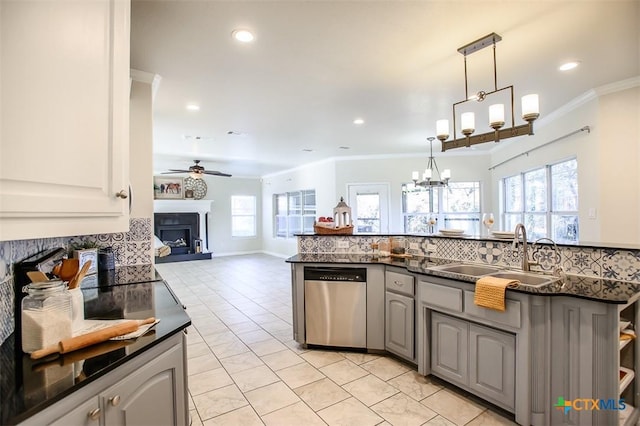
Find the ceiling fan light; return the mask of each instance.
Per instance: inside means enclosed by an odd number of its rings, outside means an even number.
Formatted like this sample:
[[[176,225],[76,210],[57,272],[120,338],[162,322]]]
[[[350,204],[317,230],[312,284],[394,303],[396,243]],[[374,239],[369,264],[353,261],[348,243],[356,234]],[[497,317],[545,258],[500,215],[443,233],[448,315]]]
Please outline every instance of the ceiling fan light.
[[[188,174],[194,179],[201,179],[202,177],[202,173],[192,172]]]

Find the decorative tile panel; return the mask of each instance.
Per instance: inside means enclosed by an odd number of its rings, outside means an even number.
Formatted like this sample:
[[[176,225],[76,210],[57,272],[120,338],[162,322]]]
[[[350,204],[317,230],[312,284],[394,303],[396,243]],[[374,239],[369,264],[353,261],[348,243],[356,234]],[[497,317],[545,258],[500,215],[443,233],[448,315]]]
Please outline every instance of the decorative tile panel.
[[[531,255],[531,261],[537,263],[536,269],[549,272],[553,272],[558,267],[562,266],[562,262],[561,253],[552,246],[548,245],[538,245],[532,246]]]
[[[488,241],[481,241],[479,247],[477,251],[479,260],[483,263],[491,265],[498,265],[502,258],[503,251],[501,247],[499,247],[499,243],[496,243]]]
[[[601,261],[602,249],[570,247],[563,247],[561,250],[563,268],[566,273],[582,275],[594,277],[602,277],[602,266]]]
[[[15,326],[13,315],[14,313],[14,304],[15,298],[13,277],[11,276],[4,281],[0,283],[0,342],[4,342],[7,337],[13,333]]]
[[[142,242],[149,241],[149,237],[152,233],[151,218],[132,218],[130,221],[130,230],[125,235],[125,240],[128,242]]]
[[[602,276],[606,278],[630,281],[640,280],[640,250],[638,250],[602,249]]]

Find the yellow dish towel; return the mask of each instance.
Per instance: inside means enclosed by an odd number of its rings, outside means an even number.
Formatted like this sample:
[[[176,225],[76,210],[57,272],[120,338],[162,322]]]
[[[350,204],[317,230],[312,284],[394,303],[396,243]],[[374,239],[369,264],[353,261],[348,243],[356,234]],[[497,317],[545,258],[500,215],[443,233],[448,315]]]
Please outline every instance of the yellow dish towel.
[[[500,311],[505,311],[505,292],[507,287],[515,287],[520,281],[515,280],[486,276],[477,280],[475,290],[474,302],[476,305]]]

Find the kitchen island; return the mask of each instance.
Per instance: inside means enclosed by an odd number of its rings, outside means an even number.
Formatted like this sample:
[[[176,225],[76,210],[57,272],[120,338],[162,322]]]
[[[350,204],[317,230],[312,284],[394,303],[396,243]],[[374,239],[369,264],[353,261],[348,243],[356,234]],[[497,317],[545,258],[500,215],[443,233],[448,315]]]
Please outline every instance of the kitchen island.
[[[152,316],[160,320],[150,331],[134,340],[114,340],[98,344],[67,354],[35,360],[20,352],[20,340],[14,334],[7,339],[0,349],[2,363],[0,424],[40,425],[45,424],[87,424],[94,419],[96,424],[188,424],[188,409],[185,330],[191,322],[182,305],[169,287],[155,271],[151,264],[142,266],[122,268],[106,279],[90,276],[83,280],[81,287],[85,302],[85,318],[90,319],[143,319]]]
[[[511,248],[511,242],[415,237],[406,242],[406,247],[415,249],[409,258],[401,259],[376,257],[367,250],[373,236],[344,237],[299,236],[299,253],[287,260],[291,264],[292,282],[294,338],[305,345],[305,268],[366,268],[367,286],[367,351],[385,351],[414,364],[422,375],[434,375],[513,413],[515,421],[522,425],[569,424],[634,424],[638,416],[638,386],[635,373],[640,365],[638,339],[620,340],[620,330],[632,331],[639,322],[640,283],[632,279],[614,279],[577,273],[568,256],[583,257],[579,249],[563,247],[567,275],[539,285],[519,285],[506,291],[506,311],[500,312],[474,305],[475,278],[447,271],[442,265],[459,264],[515,271],[523,260]],[[613,263],[619,255],[626,271],[633,275],[636,264],[629,267],[625,251],[588,248],[590,258],[609,268],[604,275],[611,275],[617,266]],[[555,408],[560,397],[564,401],[596,400],[602,409],[578,410],[579,404],[569,410]],[[433,248],[433,243],[444,249],[438,253],[425,253],[421,248]],[[442,256],[444,252],[465,255],[464,259]],[[314,251],[319,247],[342,250]],[[551,247],[536,247],[548,251]]]

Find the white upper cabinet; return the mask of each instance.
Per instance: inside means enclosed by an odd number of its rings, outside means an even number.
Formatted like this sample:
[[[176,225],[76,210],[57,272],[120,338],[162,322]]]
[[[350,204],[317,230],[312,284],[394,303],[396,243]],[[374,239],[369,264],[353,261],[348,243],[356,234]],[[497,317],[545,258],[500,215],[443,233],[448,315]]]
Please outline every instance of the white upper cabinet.
[[[129,88],[130,0],[52,1],[0,1],[0,240],[10,240],[126,231],[128,227],[129,195]]]

